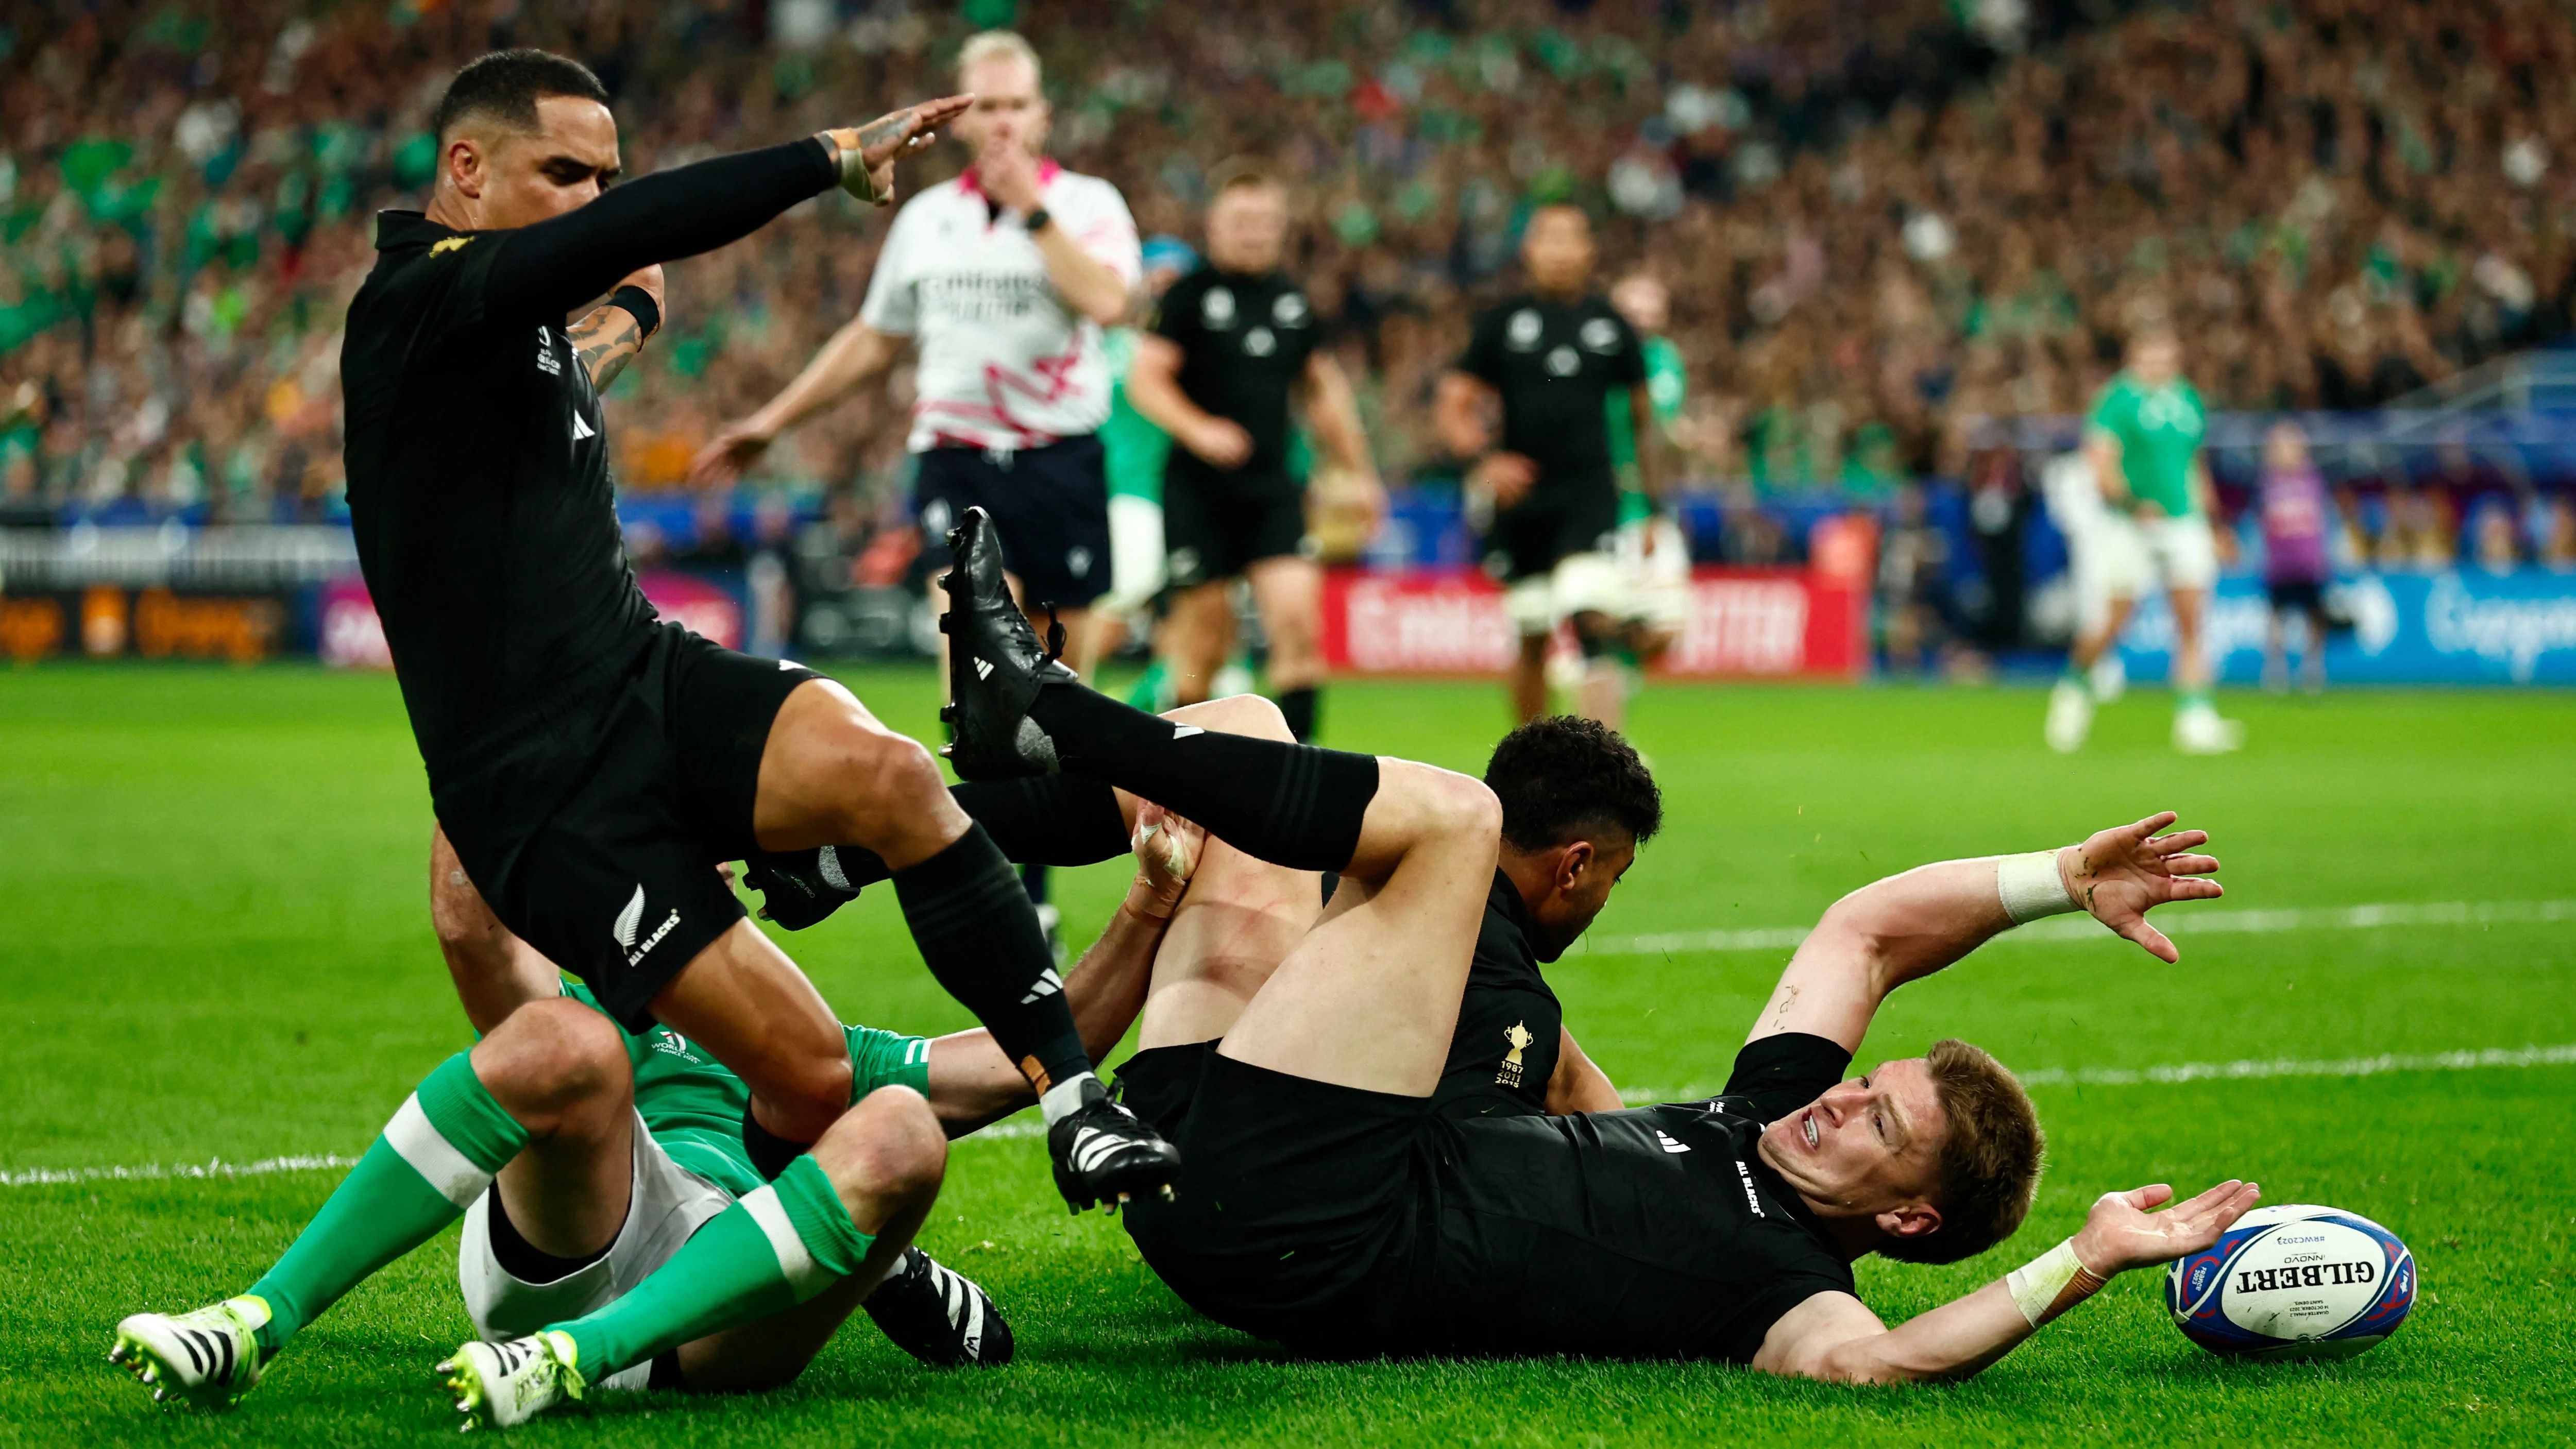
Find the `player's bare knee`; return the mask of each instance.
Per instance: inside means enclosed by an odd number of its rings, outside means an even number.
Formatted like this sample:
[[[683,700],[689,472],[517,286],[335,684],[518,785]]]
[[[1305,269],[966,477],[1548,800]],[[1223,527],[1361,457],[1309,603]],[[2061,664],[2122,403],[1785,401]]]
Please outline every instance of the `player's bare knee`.
[[[887,733],[854,730],[838,747],[834,784],[845,804],[847,840],[874,847],[893,821],[908,824],[944,813],[954,807],[934,756],[916,740]]]
[[[871,1201],[888,1210],[898,1206],[919,1206],[934,1198],[944,1178],[948,1142],[931,1107],[920,1093],[904,1085],[881,1087],[848,1111],[812,1152],[854,1213]]]
[[[530,1003],[510,1015],[473,1049],[472,1061],[477,1077],[499,1102],[524,1122],[530,1117],[557,1118],[622,1094],[630,1069],[623,1035],[609,1019],[570,997]]]
[[[1286,741],[1294,738],[1278,705],[1266,697],[1255,694],[1244,694],[1189,705],[1167,712],[1165,717],[1210,731]]]

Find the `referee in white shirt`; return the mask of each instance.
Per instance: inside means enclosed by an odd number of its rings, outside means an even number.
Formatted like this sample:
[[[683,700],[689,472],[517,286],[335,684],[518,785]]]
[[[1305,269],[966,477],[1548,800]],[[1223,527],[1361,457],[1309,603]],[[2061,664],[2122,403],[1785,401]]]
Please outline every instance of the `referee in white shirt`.
[[[842,327],[794,381],[758,411],[723,428],[693,462],[694,480],[728,483],[785,429],[853,389],[885,375],[910,339],[918,348],[917,393],[907,447],[917,456],[916,502],[930,564],[945,569],[945,534],[967,506],[982,506],[993,515],[1023,607],[1053,605],[1071,638],[1082,639],[1088,605],[1107,592],[1112,574],[1100,429],[1108,417],[1112,381],[1101,329],[1125,316],[1142,273],[1138,235],[1126,204],[1110,182],[1066,171],[1041,155],[1050,122],[1037,54],[1016,32],[990,30],[971,37],[960,52],[959,81],[975,102],[950,128],[973,148],[976,160],[960,178],[929,188],[900,211],[885,242],[859,317]]]

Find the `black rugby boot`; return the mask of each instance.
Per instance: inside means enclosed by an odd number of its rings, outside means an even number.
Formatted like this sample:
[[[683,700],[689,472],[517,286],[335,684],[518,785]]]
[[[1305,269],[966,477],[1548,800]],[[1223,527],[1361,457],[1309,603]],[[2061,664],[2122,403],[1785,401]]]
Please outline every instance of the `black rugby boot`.
[[[1008,1364],[1014,1355],[1013,1334],[987,1292],[978,1284],[933,1260],[915,1245],[863,1303],[866,1311],[889,1340],[922,1363],[940,1367],[997,1367]]]
[[[864,873],[851,873],[839,847],[824,847],[817,851],[783,852],[755,851],[744,859],[746,885],[763,892],[764,902],[759,915],[789,931],[800,931],[825,919],[844,904],[857,899],[865,885],[887,878],[882,862],[869,852],[860,852],[866,866]]]
[[[1180,1165],[1180,1152],[1122,1104],[1112,1099],[1096,1079],[1085,1079],[1080,1089],[1083,1105],[1050,1125],[1047,1139],[1057,1187],[1075,1214],[1096,1202],[1108,1205],[1113,1213],[1117,1204],[1139,1194],[1156,1193],[1168,1200],[1174,1195],[1171,1183]]]
[[[1041,689],[1048,683],[1079,683],[1078,677],[1038,640],[1008,588],[1000,543],[988,512],[971,506],[946,537],[954,563],[938,580],[950,603],[938,626],[949,637],[951,702],[940,713],[953,732],[953,741],[940,749],[962,779],[973,781],[1051,774],[1058,768],[1054,743],[1026,714]]]

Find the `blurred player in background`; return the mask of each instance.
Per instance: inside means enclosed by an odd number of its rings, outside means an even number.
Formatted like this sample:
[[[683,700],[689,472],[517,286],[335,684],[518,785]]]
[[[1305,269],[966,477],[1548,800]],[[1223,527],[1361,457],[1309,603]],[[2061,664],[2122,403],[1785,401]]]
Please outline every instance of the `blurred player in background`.
[[[1510,690],[1516,714],[1524,723],[1548,711],[1547,651],[1556,626],[1570,622],[1586,663],[1578,712],[1617,727],[1625,688],[1617,658],[1625,591],[1614,550],[1621,498],[1604,414],[1613,389],[1629,388],[1633,429],[1642,437],[1655,427],[1644,355],[1635,331],[1589,283],[1596,249],[1587,215],[1571,205],[1550,205],[1530,215],[1521,249],[1529,290],[1478,315],[1467,350],[1441,381],[1435,412],[1441,440],[1454,454],[1475,460],[1465,477],[1472,508],[1491,508],[1485,536],[1486,567],[1507,586],[1507,609],[1520,638]],[[1660,495],[1656,452],[1647,447],[1635,458],[1645,492]]]
[[[1113,549],[1100,429],[1109,416],[1112,381],[1101,330],[1125,319],[1142,273],[1139,243],[1127,204],[1110,182],[1065,171],[1042,154],[1051,120],[1036,52],[1013,31],[985,31],[960,49],[958,80],[975,104],[953,127],[976,157],[962,176],[928,189],[900,211],[881,251],[860,316],[842,328],[786,388],[751,416],[723,427],[692,464],[700,484],[729,483],[783,431],[853,389],[886,376],[909,340],[919,348],[911,433],[925,562],[934,576],[947,568],[944,537],[967,507],[985,507],[1007,539],[1022,606],[1050,608],[1072,641],[1090,641],[1089,609],[1111,587]],[[1059,927],[1041,866],[1023,872],[1053,944]],[[1087,677],[1095,660],[1072,661]]]
[[[2126,365],[2105,388],[2088,417],[2083,453],[2106,509],[2084,525],[2094,534],[2077,548],[2089,551],[2104,602],[2100,624],[2079,634],[2062,677],[2053,690],[2044,735],[2059,752],[2079,750],[2089,733],[2095,701],[2085,676],[2124,630],[2140,594],[2153,581],[2165,584],[2175,627],[2170,670],[2176,700],[2172,736],[2174,748],[2189,754],[2223,753],[2240,747],[2242,726],[2217,715],[2205,635],[2208,599],[2219,568],[2210,518],[2210,483],[2201,451],[2207,416],[2198,392],[2180,374],[2180,344],[2169,322],[2157,317],[2141,324],[2131,335]]]
[[[944,535],[967,506],[984,506],[1008,539],[1017,592],[1026,606],[1053,605],[1071,637],[1081,638],[1086,610],[1110,588],[1112,555],[1100,428],[1108,418],[1112,381],[1101,330],[1124,319],[1142,272],[1138,238],[1125,201],[1108,181],[1067,172],[1043,155],[1050,121],[1037,54],[1015,32],[989,31],[970,38],[960,52],[958,79],[975,104],[952,128],[974,149],[975,161],[960,178],[929,188],[900,211],[880,255],[860,317],[843,327],[789,385],[753,415],[725,426],[696,458],[692,475],[701,483],[729,482],[783,431],[858,386],[882,379],[911,342],[919,361],[909,449],[918,457],[917,500],[931,570],[945,569]]]
[[[1083,673],[1116,651],[1131,623],[1151,607],[1166,581],[1162,477],[1171,442],[1167,432],[1137,411],[1127,392],[1127,381],[1145,333],[1132,321],[1108,329],[1103,340],[1113,377],[1110,413],[1099,434],[1103,446],[1112,554],[1111,588],[1092,612],[1089,638],[1075,641],[1072,653]],[[1144,241],[1142,306],[1149,311],[1173,283],[1199,268],[1198,254],[1178,237],[1159,235]],[[1136,688],[1140,706],[1161,697],[1161,676],[1159,659]]]
[[[1348,380],[1317,339],[1318,321],[1304,291],[1280,269],[1289,218],[1287,190],[1269,171],[1236,161],[1213,176],[1206,222],[1208,267],[1176,283],[1165,295],[1129,376],[1128,391],[1139,412],[1165,429],[1175,442],[1165,468],[1163,516],[1172,599],[1159,647],[1181,704],[1205,700],[1231,636],[1230,584],[1237,577],[1248,582],[1267,637],[1269,683],[1298,741],[1314,737],[1321,678],[1321,569],[1307,550],[1306,486],[1290,469],[1292,404],[1301,401],[1309,426],[1335,468],[1378,488]]]
[[[2265,688],[2284,693],[2289,686],[2285,623],[2294,614],[2305,619],[2306,633],[2301,662],[2301,684],[2310,694],[2322,693],[2326,681],[2324,655],[2329,626],[2323,592],[2331,577],[2327,535],[2333,516],[2325,482],[2311,459],[2305,434],[2294,421],[2282,420],[2268,429],[2258,499],[2264,549],[2264,570],[2270,608],[2264,676]]]
[[[1616,555],[1629,592],[1622,618],[1627,646],[1642,666],[1650,666],[1679,636],[1690,607],[1690,560],[1688,542],[1678,521],[1662,510],[1663,500],[1647,492],[1638,460],[1640,450],[1667,446],[1688,396],[1688,373],[1679,348],[1663,332],[1669,320],[1669,293],[1662,280],[1643,270],[1622,278],[1610,291],[1612,305],[1640,337],[1646,373],[1644,388],[1655,427],[1640,430],[1634,389],[1610,393],[1604,415],[1621,490]]]

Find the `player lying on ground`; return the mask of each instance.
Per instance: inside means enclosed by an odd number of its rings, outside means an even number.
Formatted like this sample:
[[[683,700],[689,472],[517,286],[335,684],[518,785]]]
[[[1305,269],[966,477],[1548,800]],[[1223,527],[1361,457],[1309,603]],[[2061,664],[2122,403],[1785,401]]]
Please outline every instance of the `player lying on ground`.
[[[2079,1234],[1998,1283],[1889,1330],[1856,1297],[1849,1263],[1867,1253],[1949,1263],[2002,1242],[2026,1215],[2042,1156],[2038,1123],[2016,1081],[1981,1050],[1957,1041],[1838,1083],[1883,997],[2024,919],[2081,907],[2167,962],[2177,954],[2143,914],[2164,902],[2218,896],[2201,831],[2157,837],[2164,813],[2055,852],[1935,864],[1862,889],[1832,908],[1792,961],[1720,1098],[1627,1111],[1451,1122],[1433,1111],[1497,854],[1499,805],[1480,782],[1427,766],[1213,733],[1148,717],[1071,685],[1028,635],[972,514],[959,531],[951,623],[961,771],[1004,775],[1062,765],[1150,795],[1204,825],[1213,840],[1159,952],[1138,1055],[1120,1073],[1126,1100],[1182,1147],[1177,1200],[1141,1199],[1126,1220],[1146,1259],[1183,1298],[1223,1323],[1322,1351],[1565,1352],[1722,1357],[1783,1373],[1856,1381],[1958,1377],[1978,1371],[2116,1273],[2203,1248],[2257,1199],[2253,1185],[2229,1181],[2166,1213],[2163,1185],[2104,1196]],[[1343,886],[1318,916],[1304,870],[1335,868]]]
[[[470,893],[451,886],[438,896],[440,939],[480,1042],[433,1071],[285,1255],[244,1294],[186,1315],[135,1314],[120,1323],[112,1355],[165,1395],[220,1403],[247,1391],[293,1335],[375,1271],[464,1216],[458,1276],[479,1338],[445,1364],[469,1414],[510,1423],[589,1388],[742,1391],[790,1382],[861,1301],[891,1340],[928,1363],[997,1365],[1011,1358],[1011,1332],[982,1289],[908,1245],[940,1187],[947,1138],[964,1136],[1032,1101],[1027,1084],[983,1029],[929,1040],[848,1027],[855,1104],[811,1152],[766,1187],[740,1142],[749,1093],[738,1077],[666,1027],[629,1035]],[[1141,869],[1124,905],[1066,983],[1067,1003],[1093,1052],[1108,1051],[1137,1013],[1152,952],[1198,850],[1194,829],[1161,817],[1138,845]]]

